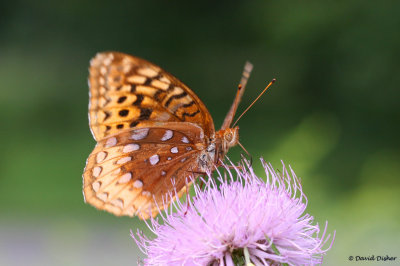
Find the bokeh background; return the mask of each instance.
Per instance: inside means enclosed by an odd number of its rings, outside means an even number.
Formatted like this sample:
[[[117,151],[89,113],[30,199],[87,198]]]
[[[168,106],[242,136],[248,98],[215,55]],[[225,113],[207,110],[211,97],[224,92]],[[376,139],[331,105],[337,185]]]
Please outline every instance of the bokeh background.
[[[324,265],[354,265],[347,260],[349,256],[387,255],[400,257],[400,157],[399,142],[400,26],[400,1],[381,2],[354,0],[342,1],[111,1],[0,1],[0,3],[0,228],[0,265],[135,265],[140,252],[129,234],[130,229],[145,228],[144,223],[135,218],[118,218],[83,203],[81,176],[85,161],[95,144],[88,127],[87,113],[88,99],[87,77],[89,60],[99,51],[114,50],[133,54],[156,63],[179,78],[193,89],[208,107],[218,128],[230,106],[245,60],[252,61],[254,68],[239,112],[245,109],[272,78],[279,80],[269,91],[240,121],[241,142],[253,156],[255,166],[261,174],[258,158],[262,156],[280,169],[280,159],[292,166],[301,179],[309,201],[308,212],[322,225],[329,220],[328,232],[336,231],[335,243],[324,259]],[[229,155],[236,159],[242,151],[235,147]],[[377,261],[365,265],[381,265]]]

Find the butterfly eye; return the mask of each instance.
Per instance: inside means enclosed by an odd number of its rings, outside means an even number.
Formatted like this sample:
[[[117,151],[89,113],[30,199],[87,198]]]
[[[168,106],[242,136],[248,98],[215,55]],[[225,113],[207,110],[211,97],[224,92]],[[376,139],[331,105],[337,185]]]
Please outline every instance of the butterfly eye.
[[[229,132],[225,134],[224,137],[227,142],[231,142],[233,138],[233,134],[230,132]]]

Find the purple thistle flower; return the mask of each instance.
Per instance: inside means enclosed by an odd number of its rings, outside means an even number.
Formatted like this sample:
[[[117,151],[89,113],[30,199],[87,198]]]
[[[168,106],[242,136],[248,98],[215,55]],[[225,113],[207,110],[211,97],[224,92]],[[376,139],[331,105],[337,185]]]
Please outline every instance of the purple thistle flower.
[[[206,187],[202,191],[199,185],[194,183],[195,197],[187,203],[183,203],[177,200],[161,216],[161,222],[156,219],[151,219],[148,225],[157,237],[152,240],[139,231],[135,234],[131,233],[140,248],[147,256],[144,260],[144,265],[278,265],[282,264],[291,265],[312,265],[322,263],[323,255],[331,248],[334,238],[327,249],[323,249],[330,236],[325,237],[326,225],[321,237],[319,225],[312,225],[313,217],[308,214],[304,214],[307,204],[307,199],[302,190],[301,184],[291,168],[289,174],[284,164],[282,174],[275,172],[270,164],[267,164],[262,160],[266,175],[266,182],[256,176],[251,166],[243,167],[239,169],[235,167],[237,178],[233,177],[232,171],[225,165],[226,172],[225,177],[219,172],[219,185],[211,178],[204,182]],[[176,212],[171,211],[175,208]]]

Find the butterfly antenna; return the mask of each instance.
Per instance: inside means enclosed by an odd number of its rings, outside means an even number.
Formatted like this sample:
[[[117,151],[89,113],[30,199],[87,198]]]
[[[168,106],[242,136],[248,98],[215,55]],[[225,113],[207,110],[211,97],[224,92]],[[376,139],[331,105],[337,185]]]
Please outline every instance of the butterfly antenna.
[[[246,86],[252,70],[253,66],[250,62],[246,61],[242,74],[242,75],[234,101],[225,119],[221,128],[221,129],[225,129],[229,128],[232,123],[239,104],[243,95]]]
[[[271,80],[269,83],[265,88],[259,95],[246,109],[238,118],[232,126],[232,128],[233,128],[245,113],[255,104],[258,100],[267,90],[276,80],[275,78]]]

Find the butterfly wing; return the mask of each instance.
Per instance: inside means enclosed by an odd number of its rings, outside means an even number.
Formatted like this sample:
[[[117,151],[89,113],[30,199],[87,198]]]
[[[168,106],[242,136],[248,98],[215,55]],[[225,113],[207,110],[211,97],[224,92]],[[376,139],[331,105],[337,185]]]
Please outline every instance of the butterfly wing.
[[[185,180],[192,173],[198,171],[198,158],[208,142],[209,137],[214,136],[215,130],[211,116],[205,106],[195,94],[185,85],[173,76],[159,67],[145,60],[132,56],[116,52],[98,53],[91,61],[89,81],[90,93],[89,115],[90,127],[94,137],[98,143],[88,159],[83,177],[85,200],[99,209],[103,209],[118,215],[135,215],[141,212],[144,219],[150,209],[153,215],[157,212],[156,202],[162,210],[164,196],[175,189],[181,192],[185,189]]]
[[[83,189],[86,201],[98,208],[106,210],[116,215],[138,215],[142,218],[148,218],[150,214],[155,215],[158,211],[157,205],[162,210],[164,206],[163,200],[167,204],[167,194],[175,190],[182,193],[185,189],[185,182],[198,171],[198,156],[204,148],[203,143],[203,130],[195,124],[186,122],[180,123],[168,122],[150,127],[145,127],[133,130],[125,130],[99,141],[88,159],[83,178]]]
[[[121,131],[131,128],[143,127],[144,122],[191,122],[203,128],[205,136],[212,136],[215,130],[212,118],[204,104],[186,85],[170,74],[159,67],[143,59],[117,52],[98,53],[91,61],[89,82],[90,92],[89,117],[91,131],[97,141]]]

